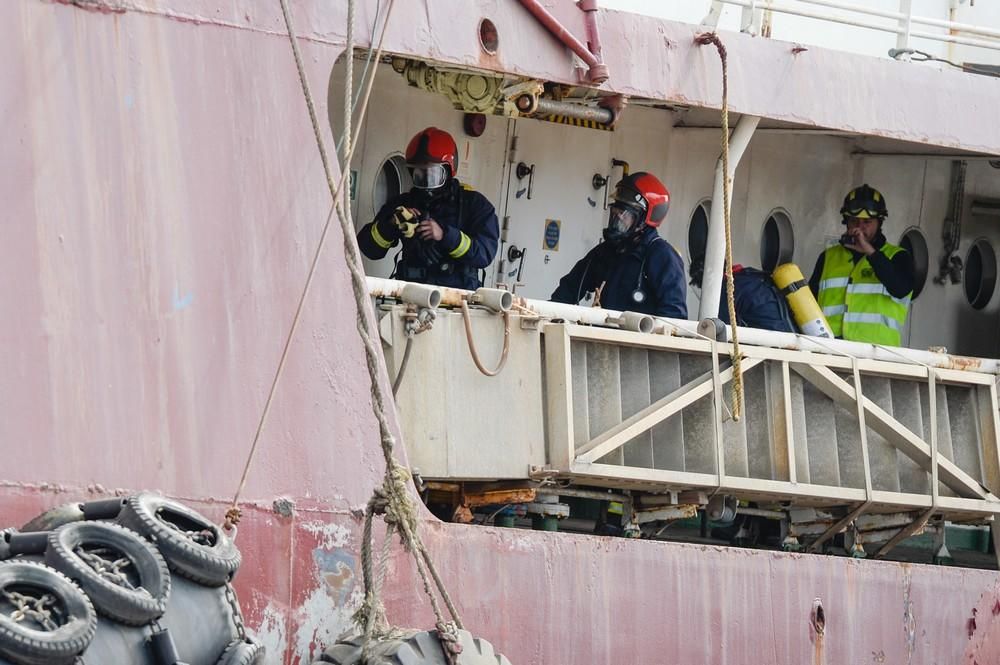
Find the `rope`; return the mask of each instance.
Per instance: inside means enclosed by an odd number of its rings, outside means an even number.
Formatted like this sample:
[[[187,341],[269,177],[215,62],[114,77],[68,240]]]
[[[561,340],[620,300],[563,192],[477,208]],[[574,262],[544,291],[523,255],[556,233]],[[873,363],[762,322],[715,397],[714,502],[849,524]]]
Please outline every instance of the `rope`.
[[[729,318],[731,323],[733,351],[731,355],[733,366],[733,403],[732,416],[734,421],[739,421],[743,407],[743,386],[741,360],[736,319],[733,269],[732,238],[730,211],[731,198],[729,172],[729,120],[727,52],[717,33],[707,33],[697,36],[696,43],[700,45],[714,44],[720,57],[722,70],[722,115],[721,122],[722,130],[721,137],[723,168],[723,209],[726,247],[725,260],[726,290]]]
[[[375,489],[366,511],[372,522],[375,515],[383,515],[387,526],[387,536],[398,530],[405,549],[412,554],[417,570],[434,612],[439,636],[446,654],[452,662],[462,648],[451,637],[462,625],[458,613],[419,536],[416,511],[407,491],[411,474],[394,459],[395,439],[388,419],[385,398],[379,376],[379,338],[373,319],[367,313],[369,296],[359,250],[354,233],[350,207],[344,206],[339,194],[349,174],[349,168],[342,168],[340,183],[335,186],[322,132],[317,117],[315,106],[299,49],[287,0],[279,0],[292,49],[300,82],[334,207],[341,229],[357,314],[356,327],[363,344],[370,381],[373,414],[377,420],[382,450],[386,466],[383,484]],[[384,577],[387,559],[383,557],[378,576],[372,575],[372,527],[367,523],[362,547],[365,599],[356,616],[363,620],[366,637],[363,653],[368,653],[369,645],[378,627],[381,603],[378,592],[378,580]],[[358,129],[363,121],[377,68],[373,68],[359,115]],[[395,0],[389,0],[375,61],[380,62],[385,31]],[[445,602],[453,620],[446,621],[434,593],[428,575],[433,578],[437,591]],[[353,138],[345,147],[344,167],[349,164],[358,136],[356,129]],[[352,85],[352,76],[347,76],[344,85]],[[330,223],[328,219],[317,255]],[[352,98],[352,91],[348,88],[344,97]],[[355,0],[349,0],[349,6],[353,7]]]
[[[498,375],[502,370],[506,363],[509,354],[510,332],[510,315],[508,311],[503,312],[504,322],[504,336],[503,345],[500,358],[496,367],[492,371],[486,368],[480,358],[473,337],[469,307],[466,300],[462,300],[461,307],[465,331],[468,347],[474,363],[479,371],[486,376],[491,377]]]
[[[269,415],[275,393],[286,364],[288,353],[298,327],[305,302],[311,288],[316,269],[324,247],[334,211],[340,216],[339,204],[335,203],[329,211],[300,296],[260,418],[257,425],[239,483],[230,506],[226,511],[223,529],[231,532],[241,519],[239,501],[254,461],[260,438]],[[344,169],[339,183],[334,183],[325,146],[320,139],[318,146],[332,200],[336,202],[349,174],[349,169]],[[280,0],[301,83],[305,81],[304,69],[286,0]],[[321,137],[318,120],[310,90],[304,85],[304,92],[312,126],[316,136]],[[377,68],[373,68],[368,80],[358,119],[364,119]],[[345,162],[349,163],[357,137],[356,132],[352,140],[345,134]],[[376,60],[381,55],[383,37],[394,0],[390,0],[379,41]],[[351,62],[348,63],[346,80],[353,84]],[[349,16],[353,17],[355,0],[349,0]],[[350,113],[345,120],[345,129],[350,128]],[[353,40],[353,28],[349,26],[349,38]]]
[[[356,2],[352,0],[348,3],[347,32],[345,50],[345,89],[343,109],[343,171],[348,173],[353,151],[353,143],[351,134],[352,126],[353,102],[353,72],[354,30],[356,7]],[[343,191],[344,197],[344,208],[350,208],[350,194],[349,188]],[[314,114],[311,103],[310,105],[310,115]],[[325,152],[325,148],[321,148],[321,152]],[[315,132],[315,119],[313,121]]]

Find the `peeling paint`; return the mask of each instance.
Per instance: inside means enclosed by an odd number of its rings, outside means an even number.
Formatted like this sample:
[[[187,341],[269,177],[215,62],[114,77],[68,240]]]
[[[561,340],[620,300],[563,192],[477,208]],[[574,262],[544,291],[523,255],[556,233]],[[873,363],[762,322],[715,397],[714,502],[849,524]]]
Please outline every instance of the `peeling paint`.
[[[339,636],[350,630],[353,626],[351,617],[356,608],[360,605],[362,598],[361,589],[355,589],[345,604],[339,607],[331,604],[331,599],[326,585],[322,584],[311,592],[297,610],[295,618],[297,626],[294,642],[294,653],[304,662],[309,662],[316,654],[319,648],[333,644]]]
[[[338,524],[313,521],[308,522],[303,522],[299,524],[301,529],[315,536],[320,547],[327,550],[332,550],[336,548],[342,548],[348,545],[351,541],[351,532],[348,528]]]
[[[356,573],[356,557],[350,552],[343,549],[328,551],[321,549],[316,549],[312,554],[321,579],[324,583],[329,596],[337,606],[344,606],[355,587]]]
[[[248,627],[253,637],[257,639],[265,648],[269,658],[269,662],[278,662],[279,654],[284,654],[287,648],[286,619],[283,613],[269,603],[263,610],[260,623],[257,628]]]
[[[904,592],[903,601],[903,629],[907,654],[907,665],[911,664],[916,642],[916,620],[914,614],[913,603],[910,597],[912,580],[912,568],[906,567],[903,573]]]

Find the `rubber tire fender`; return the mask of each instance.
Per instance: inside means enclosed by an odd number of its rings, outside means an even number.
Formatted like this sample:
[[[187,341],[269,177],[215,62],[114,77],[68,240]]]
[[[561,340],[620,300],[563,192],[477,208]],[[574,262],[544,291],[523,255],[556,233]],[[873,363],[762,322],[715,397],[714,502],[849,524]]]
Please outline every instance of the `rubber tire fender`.
[[[400,638],[378,641],[373,645],[368,665],[449,665],[435,631],[413,631]],[[473,637],[467,630],[458,630],[462,650],[457,659],[457,665],[510,665],[510,661],[502,655],[496,653],[491,643],[485,640]],[[360,633],[339,639],[337,644],[327,648],[312,665],[360,665],[363,637]]]
[[[6,614],[0,613],[0,656],[18,665],[67,665],[73,662],[89,645],[97,630],[97,618],[91,601],[75,583],[63,574],[38,562],[17,560],[0,563],[0,591],[12,586],[29,586],[42,589],[54,595],[66,611],[67,622],[53,631],[49,632],[27,628],[14,621]]]
[[[265,661],[266,651],[263,646],[249,638],[235,640],[229,644],[217,662],[217,665],[262,665]]]
[[[7,528],[0,531],[0,561],[3,561],[12,557],[7,539],[8,534],[14,533],[17,531],[13,528]]]
[[[49,531],[68,523],[83,521],[85,517],[79,501],[60,505],[50,509],[38,515],[21,527],[20,532]]]
[[[50,534],[45,555],[45,563],[75,580],[88,595],[100,614],[127,625],[140,626],[160,617],[165,612],[170,592],[170,574],[164,559],[156,549],[134,532],[117,524],[101,522],[77,522],[63,525]],[[114,551],[117,555],[127,558],[137,574],[140,589],[129,589],[104,578],[76,553],[76,549],[82,545],[99,545]]]
[[[153,493],[144,492],[130,497],[123,507],[118,519],[119,523],[134,530],[157,546],[170,568],[182,576],[206,586],[221,586],[230,581],[238,569],[241,562],[241,556],[233,541],[223,530],[195,511],[182,504]],[[195,542],[165,520],[164,513],[171,514],[173,518],[212,533],[214,542],[210,545],[203,545]]]

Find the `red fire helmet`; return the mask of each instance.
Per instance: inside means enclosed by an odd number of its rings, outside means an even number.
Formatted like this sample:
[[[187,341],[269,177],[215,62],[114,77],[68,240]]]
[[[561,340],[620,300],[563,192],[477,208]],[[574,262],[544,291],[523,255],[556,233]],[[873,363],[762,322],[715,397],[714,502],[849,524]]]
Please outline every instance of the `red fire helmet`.
[[[454,177],[457,171],[458,161],[458,152],[456,143],[449,133],[436,127],[428,127],[415,135],[408,144],[405,154],[407,164],[411,166],[438,163],[447,165],[450,170],[450,176]]]
[[[624,177],[617,185],[614,197],[616,201],[632,206],[642,210],[645,224],[651,227],[658,227],[666,217],[669,207],[670,193],[659,179],[647,172],[637,172]]]

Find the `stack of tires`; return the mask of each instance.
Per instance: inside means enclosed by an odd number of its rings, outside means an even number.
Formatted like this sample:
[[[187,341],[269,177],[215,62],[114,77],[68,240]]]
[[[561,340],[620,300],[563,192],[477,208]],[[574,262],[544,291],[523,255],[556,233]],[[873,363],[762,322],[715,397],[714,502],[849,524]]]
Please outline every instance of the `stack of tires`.
[[[246,637],[237,600],[230,583],[241,562],[240,552],[226,533],[203,516],[181,504],[150,492],[128,497],[61,506],[40,515],[21,528],[0,531],[0,665],[252,665],[264,662],[264,648]]]

